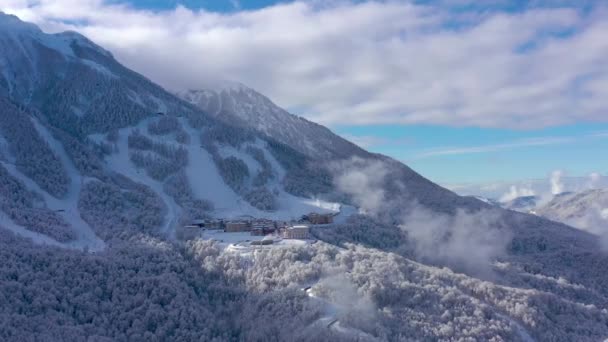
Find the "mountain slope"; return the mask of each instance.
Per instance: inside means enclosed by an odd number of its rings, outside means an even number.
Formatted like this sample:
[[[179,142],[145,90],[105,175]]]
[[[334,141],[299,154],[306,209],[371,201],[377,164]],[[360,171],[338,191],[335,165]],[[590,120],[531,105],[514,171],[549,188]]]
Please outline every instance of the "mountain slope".
[[[119,234],[120,226],[140,230],[144,226],[170,235],[174,228],[192,218],[210,216],[229,217],[252,213],[261,217],[295,218],[311,211],[336,211],[338,206],[292,195],[311,195],[331,192],[330,184],[307,179],[311,170],[304,156],[287,156],[280,164],[273,155],[278,151],[290,151],[288,147],[246,130],[235,130],[183,101],[136,73],[123,67],[107,52],[77,33],[45,34],[33,25],[22,22],[13,16],[0,14],[0,43],[4,47],[1,54],[0,99],[5,104],[0,132],[3,141],[2,162],[5,167],[15,167],[21,172],[15,181],[25,188],[28,183],[51,195],[41,204],[49,207],[52,200],[71,201],[69,206],[93,226],[106,238]],[[89,195],[92,191],[107,193],[117,205],[105,209],[115,211],[115,222],[107,220],[99,209],[108,205]],[[283,167],[295,161],[299,169],[292,171]],[[47,133],[44,138],[38,132],[42,130]],[[44,196],[30,186],[29,190]],[[76,181],[80,188],[71,186]]]
[[[222,82],[214,89],[201,89],[178,92],[178,96],[203,110],[209,114],[222,121],[255,130],[297,150],[302,153],[315,159],[339,159],[357,156],[364,156],[368,154],[357,146],[333,134],[329,129],[300,117],[291,114],[276,105],[265,96],[239,83]]]
[[[555,221],[562,222],[578,228],[598,235],[604,238],[608,237],[608,189],[594,189],[576,193],[567,193],[555,197],[548,203],[536,209],[535,212],[539,215]]]

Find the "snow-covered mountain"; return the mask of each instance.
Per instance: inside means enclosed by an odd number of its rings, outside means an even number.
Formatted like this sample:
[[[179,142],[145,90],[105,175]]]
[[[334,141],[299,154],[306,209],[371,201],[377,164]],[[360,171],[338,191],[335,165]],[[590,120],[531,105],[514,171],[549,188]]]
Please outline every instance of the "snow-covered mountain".
[[[118,63],[111,54],[77,33],[47,34],[13,16],[0,14],[0,256],[0,292],[15,296],[0,296],[0,339],[62,341],[195,340],[263,340],[334,341],[448,340],[452,339],[597,341],[608,336],[608,279],[603,271],[608,260],[595,235],[532,215],[504,210],[475,198],[462,197],[431,182],[396,160],[367,152],[315,124],[289,114],[258,93],[241,85],[181,94],[187,102]],[[289,248],[258,251],[246,256],[231,254],[210,240],[178,244],[173,238],[175,228],[195,218],[249,216],[289,219],[311,211],[336,213],[346,207],[337,223],[312,230],[322,242]]]
[[[508,201],[500,203],[501,206],[507,209],[519,211],[524,212],[528,212],[535,209],[537,205],[540,200],[537,196],[522,196]]]
[[[604,237],[608,237],[608,189],[594,189],[576,193],[565,193],[555,197],[548,203],[540,207],[535,209],[536,214],[552,220],[565,223],[572,226],[598,235]]]
[[[279,107],[266,97],[258,92],[239,83],[223,81],[215,83],[214,87],[178,92],[178,96],[198,107],[219,120],[257,131],[293,148],[298,151],[316,159],[340,159],[355,156],[366,156],[367,153],[354,144],[335,135],[327,128],[292,114]]]
[[[566,176],[560,172],[556,172],[548,178],[530,179],[515,181],[507,181],[487,183],[453,184],[444,184],[445,187],[461,195],[480,196],[506,202],[519,197],[531,196],[546,197],[548,201],[555,193],[553,187],[556,186],[561,187],[560,192],[579,192],[591,189],[604,188],[608,188],[608,176],[597,173],[593,173],[585,177]]]

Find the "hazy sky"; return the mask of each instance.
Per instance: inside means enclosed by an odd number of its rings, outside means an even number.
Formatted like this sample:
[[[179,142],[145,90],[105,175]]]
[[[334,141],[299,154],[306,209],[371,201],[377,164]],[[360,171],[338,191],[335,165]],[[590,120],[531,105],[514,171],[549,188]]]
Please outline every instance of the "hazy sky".
[[[397,157],[424,175],[440,183],[478,182],[544,177],[558,168],[573,176],[608,172],[608,64],[608,5],[605,1],[539,0],[334,1],[208,0],[159,1],[45,0],[0,0],[0,9],[41,25],[44,31],[78,30],[106,48],[120,61],[169,89],[198,88],[215,79],[235,80],[255,88],[294,113],[326,125],[368,149]]]

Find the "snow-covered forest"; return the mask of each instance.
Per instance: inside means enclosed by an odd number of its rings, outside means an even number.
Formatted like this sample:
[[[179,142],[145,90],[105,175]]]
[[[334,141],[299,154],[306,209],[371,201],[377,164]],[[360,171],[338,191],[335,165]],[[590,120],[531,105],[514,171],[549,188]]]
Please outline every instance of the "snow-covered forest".
[[[608,333],[608,313],[590,302],[596,299],[581,286],[564,280],[530,275],[521,288],[501,285],[455,273],[446,268],[426,266],[392,253],[350,244],[342,248],[321,242],[313,245],[260,252],[250,258],[224,252],[212,242],[197,240],[182,246],[139,234],[115,243],[106,251],[94,254],[33,245],[7,231],[2,231],[0,252],[4,261],[0,267],[0,301],[0,338],[7,340],[44,340],[153,341],[172,340],[323,341],[382,340],[387,341],[480,339],[491,341],[531,340],[594,341]],[[310,286],[324,301],[312,300],[302,289]],[[338,320],[339,326],[327,327],[324,318],[328,315]],[[497,272],[507,272],[506,265],[496,265]]]

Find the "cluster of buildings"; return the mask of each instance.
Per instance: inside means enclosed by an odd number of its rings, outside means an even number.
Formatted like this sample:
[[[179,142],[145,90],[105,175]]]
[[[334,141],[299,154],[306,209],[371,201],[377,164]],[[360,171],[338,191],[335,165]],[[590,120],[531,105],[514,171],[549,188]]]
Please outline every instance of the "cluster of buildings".
[[[249,232],[255,236],[277,235],[284,239],[301,239],[305,240],[310,238],[310,225],[329,224],[333,222],[333,214],[324,214],[312,213],[304,216],[299,220],[294,222],[279,221],[261,218],[256,218],[249,216],[243,216],[235,219],[217,220],[212,219],[202,220],[196,220],[190,225],[185,226],[178,231],[178,238],[186,240],[194,238],[200,235],[201,230],[222,230],[227,233],[234,233]]]

